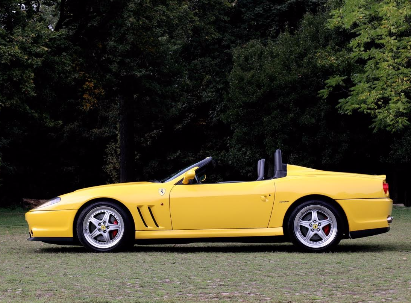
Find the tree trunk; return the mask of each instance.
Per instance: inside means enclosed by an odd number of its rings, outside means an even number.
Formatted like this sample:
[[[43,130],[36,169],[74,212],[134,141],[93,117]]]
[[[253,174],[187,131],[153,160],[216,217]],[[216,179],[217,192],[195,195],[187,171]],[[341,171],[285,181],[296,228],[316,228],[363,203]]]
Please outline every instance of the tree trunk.
[[[65,8],[66,4],[66,0],[61,0],[60,7],[60,13],[59,18],[56,24],[54,29],[55,31],[59,31],[62,27],[63,23],[66,19]]]
[[[127,182],[134,181],[134,143],[133,120],[133,114],[132,99],[120,95],[119,100],[119,115],[120,151],[120,182]]]
[[[411,205],[411,164],[401,164],[399,165],[393,165],[387,174],[387,178],[389,185],[390,196],[393,200],[395,204],[403,204],[408,207],[412,206]]]

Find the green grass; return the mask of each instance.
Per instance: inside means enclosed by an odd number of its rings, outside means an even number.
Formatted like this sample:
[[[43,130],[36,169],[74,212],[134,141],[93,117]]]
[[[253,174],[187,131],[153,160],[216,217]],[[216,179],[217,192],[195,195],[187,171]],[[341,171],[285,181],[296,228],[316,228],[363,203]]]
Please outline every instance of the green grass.
[[[129,252],[103,254],[88,253],[82,247],[53,245],[26,241],[28,234],[22,210],[0,210],[0,302],[411,302],[410,280],[411,276],[411,220],[410,208],[394,207],[393,215],[395,219],[390,232],[385,234],[356,240],[343,240],[335,252],[320,254],[299,253],[289,244],[246,244],[232,243],[136,246]]]

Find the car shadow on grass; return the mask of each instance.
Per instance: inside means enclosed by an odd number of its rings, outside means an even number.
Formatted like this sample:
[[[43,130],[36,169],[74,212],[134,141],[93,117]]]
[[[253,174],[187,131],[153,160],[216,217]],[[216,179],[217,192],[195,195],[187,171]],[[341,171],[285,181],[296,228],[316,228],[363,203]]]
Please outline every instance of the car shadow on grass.
[[[193,253],[260,253],[266,252],[277,253],[303,253],[290,243],[272,244],[254,244],[234,243],[235,244],[196,243],[192,244],[179,244],[157,245],[136,245],[132,248],[121,252],[122,253],[160,252],[171,253],[180,253],[184,254]],[[324,254],[343,253],[380,252],[398,252],[402,251],[407,252],[411,252],[410,244],[341,244],[333,250]],[[89,253],[92,252],[83,247],[79,246],[55,246],[51,247],[38,249],[36,251],[40,253]]]

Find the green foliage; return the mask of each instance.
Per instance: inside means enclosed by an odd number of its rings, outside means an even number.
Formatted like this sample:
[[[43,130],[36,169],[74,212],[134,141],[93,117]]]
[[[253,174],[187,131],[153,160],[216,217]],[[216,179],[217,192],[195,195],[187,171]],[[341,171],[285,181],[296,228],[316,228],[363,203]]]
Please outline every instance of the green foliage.
[[[294,34],[286,33],[279,36],[276,41],[268,41],[266,45],[254,40],[234,50],[234,66],[230,76],[230,96],[227,102],[228,110],[224,117],[226,122],[232,127],[233,135],[230,148],[231,152],[230,157],[238,163],[238,167],[248,169],[255,160],[258,155],[271,155],[278,146],[289,156],[288,163],[298,163],[308,166],[329,167],[342,161],[350,146],[349,141],[357,142],[361,139],[349,134],[353,129],[349,121],[341,118],[335,109],[337,103],[328,102],[318,97],[318,93],[327,77],[331,75],[340,61],[335,52],[336,44],[339,39],[332,31],[325,28],[326,14],[319,14],[315,16],[309,14],[305,16],[300,27]],[[358,128],[363,125],[357,121]]]
[[[273,150],[282,147],[287,162],[328,169],[383,174],[388,167],[399,176],[409,176],[404,168],[410,161],[410,134],[408,130],[410,107],[409,73],[410,17],[406,1],[336,1],[314,0],[251,1],[201,0],[197,1],[177,0],[103,0],[97,1],[53,0],[25,1],[24,11],[19,0],[0,0],[0,195],[15,203],[23,197],[47,198],[80,188],[119,180],[121,141],[121,119],[126,103],[130,126],[133,181],[161,178],[191,162],[210,155],[227,166],[218,166],[217,179],[254,179],[257,158],[266,157],[270,168]],[[368,128],[373,123],[376,133]],[[391,184],[391,194],[397,193]]]
[[[12,18],[14,22],[8,26],[5,24],[0,30],[0,108],[16,106],[22,108],[26,106],[23,101],[36,95],[34,87],[34,70],[40,66],[42,61],[46,55],[48,50],[45,45],[52,34],[53,33],[45,28],[44,24],[35,18],[31,18],[27,12],[19,10],[18,2],[14,1],[7,7],[2,7],[3,13],[14,16],[2,17],[6,19]],[[30,107],[26,107],[25,111],[30,111]],[[14,15],[18,16],[15,21]]]
[[[388,130],[392,132],[401,131],[410,128],[410,96],[411,76],[410,63],[411,44],[410,35],[411,13],[410,1],[404,0],[399,1],[391,0],[380,1],[374,0],[346,0],[341,7],[333,10],[328,24],[330,28],[344,30],[351,33],[351,38],[345,51],[340,54],[355,64],[349,75],[335,75],[326,82],[326,89],[322,92],[327,96],[336,86],[349,88],[350,92],[347,97],[340,100],[339,110],[343,113],[349,114],[357,111],[369,114],[374,118],[373,126],[375,130]]]
[[[234,25],[234,36],[244,43],[254,39],[266,41],[268,39],[276,39],[278,35],[286,30],[293,34],[298,28],[303,16],[307,13],[315,13],[322,10],[327,0],[283,0],[279,1],[263,0],[242,0],[234,2],[234,11],[232,17],[232,22]]]
[[[54,128],[55,124],[46,111],[47,105],[37,100],[38,92],[36,85],[36,73],[40,70],[43,63],[50,54],[49,42],[56,34],[48,29],[40,11],[28,4],[24,11],[20,1],[0,1],[0,119],[0,153],[2,160],[0,167],[0,172],[3,183],[2,188],[2,198],[4,193],[19,194],[14,192],[18,187],[18,181],[24,173],[20,170],[25,167],[24,151],[28,151],[31,135],[40,128],[44,130]]]

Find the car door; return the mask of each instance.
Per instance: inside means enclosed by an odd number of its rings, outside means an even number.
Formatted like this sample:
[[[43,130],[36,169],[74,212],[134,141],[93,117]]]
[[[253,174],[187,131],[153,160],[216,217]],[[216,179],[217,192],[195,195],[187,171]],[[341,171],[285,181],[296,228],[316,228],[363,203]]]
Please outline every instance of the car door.
[[[172,222],[172,227],[174,230],[187,229],[225,229],[248,228],[266,228],[268,225],[273,206],[275,189],[273,180],[266,181],[241,182],[206,184],[191,184],[187,185],[179,184],[174,186],[170,193],[170,207]]]

